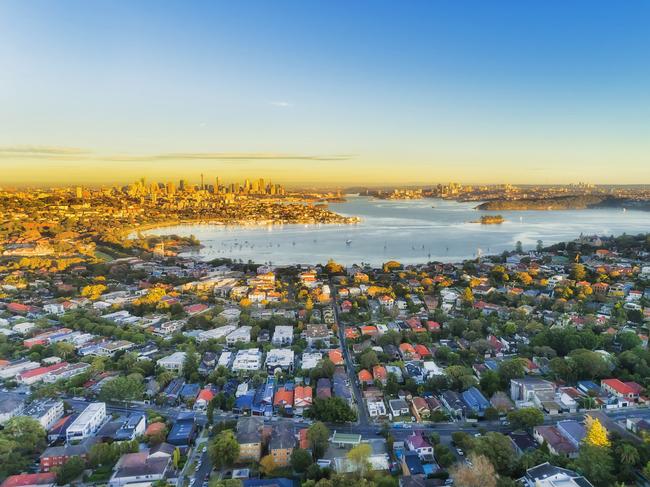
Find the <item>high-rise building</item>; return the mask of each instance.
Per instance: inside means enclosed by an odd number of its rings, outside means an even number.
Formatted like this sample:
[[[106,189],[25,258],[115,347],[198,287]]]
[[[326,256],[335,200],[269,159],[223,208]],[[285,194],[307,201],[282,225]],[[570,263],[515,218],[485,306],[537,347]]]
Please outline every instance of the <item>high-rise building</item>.
[[[186,188],[186,181],[183,179],[181,179],[179,183],[179,189],[180,191],[184,191]]]
[[[168,195],[172,196],[175,195],[176,191],[175,184],[172,182],[168,182],[166,186],[166,190]]]
[[[77,186],[76,189],[76,198],[80,199],[83,198],[83,190],[81,186]]]

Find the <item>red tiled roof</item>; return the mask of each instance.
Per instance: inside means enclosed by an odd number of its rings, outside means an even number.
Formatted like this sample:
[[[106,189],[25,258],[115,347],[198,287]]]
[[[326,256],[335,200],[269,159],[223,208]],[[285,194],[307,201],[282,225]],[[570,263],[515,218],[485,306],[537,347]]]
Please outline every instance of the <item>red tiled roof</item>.
[[[199,393],[197,397],[197,401],[199,400],[203,400],[207,402],[209,402],[213,399],[215,395],[212,390],[203,388]]]
[[[362,369],[358,374],[359,381],[362,382],[373,382],[373,378],[372,373],[365,369]]]
[[[286,390],[284,387],[280,387],[276,392],[274,398],[274,403],[273,401],[274,406],[292,405],[294,401],[294,392],[290,390]]]
[[[373,367],[373,369],[372,373],[375,378],[380,379],[386,379],[387,377],[387,372],[385,367],[381,365],[377,365]]]
[[[602,379],[602,383],[613,389],[617,392],[621,394],[635,394],[635,389],[623,382],[618,379],[607,379],[603,380]]]
[[[53,472],[44,473],[22,474],[9,476],[0,486],[1,487],[17,487],[30,485],[53,484],[56,482],[56,474]]]
[[[162,422],[155,422],[150,424],[149,424],[145,431],[145,435],[147,436],[151,436],[156,434],[159,433],[165,429],[166,425]]]
[[[40,367],[23,372],[19,374],[21,379],[25,379],[46,374],[64,367],[69,364],[66,362],[63,362],[49,366],[44,367]]]
[[[336,365],[340,365],[344,363],[342,352],[341,350],[337,349],[333,349],[328,352],[328,356],[331,361]]]

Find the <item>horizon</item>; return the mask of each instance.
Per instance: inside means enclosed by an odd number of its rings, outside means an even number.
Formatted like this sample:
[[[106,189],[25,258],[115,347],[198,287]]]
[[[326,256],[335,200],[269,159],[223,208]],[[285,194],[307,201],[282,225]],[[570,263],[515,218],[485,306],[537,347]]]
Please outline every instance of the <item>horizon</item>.
[[[418,1],[399,8],[385,0],[362,5],[339,1],[306,5],[302,2],[192,3],[63,0],[59,2],[10,0],[0,3],[0,61],[4,67],[0,82],[0,157],[4,186],[109,185],[144,177],[163,181],[195,178],[201,173],[218,175],[225,180],[239,180],[243,174],[263,174],[289,187],[406,186],[428,181],[457,181],[464,184],[569,184],[576,181],[606,184],[650,183],[650,64],[647,57],[650,35],[646,25],[650,4],[632,1],[614,6],[604,2],[553,2],[535,5],[505,0],[496,6],[476,1],[464,5]]]

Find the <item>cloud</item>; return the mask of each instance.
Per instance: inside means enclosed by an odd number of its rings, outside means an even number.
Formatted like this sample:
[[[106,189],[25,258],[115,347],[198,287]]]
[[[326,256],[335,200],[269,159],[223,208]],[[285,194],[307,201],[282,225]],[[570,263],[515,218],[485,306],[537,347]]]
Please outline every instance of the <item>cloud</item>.
[[[284,108],[291,107],[294,105],[293,104],[287,101],[272,101],[271,100],[270,105],[277,107]]]
[[[0,146],[0,158],[46,158],[57,159],[74,157],[75,158],[91,156],[92,152],[84,149],[72,147],[44,146],[34,146],[26,145],[24,146]]]
[[[317,161],[344,161],[354,158],[354,155],[344,154],[323,155],[305,154],[277,153],[239,153],[211,152],[183,152],[181,153],[165,153],[149,155],[126,155],[104,156],[101,159],[106,159],[122,161],[151,161],[174,160],[207,160],[230,161],[249,161],[272,160],[294,160]]]
[[[40,159],[62,161],[84,161],[141,162],[192,160],[232,162],[297,160],[302,161],[344,161],[354,159],[355,155],[345,154],[304,154],[268,152],[177,152],[151,154],[102,154],[80,148],[68,147],[33,146],[0,146],[0,159]]]

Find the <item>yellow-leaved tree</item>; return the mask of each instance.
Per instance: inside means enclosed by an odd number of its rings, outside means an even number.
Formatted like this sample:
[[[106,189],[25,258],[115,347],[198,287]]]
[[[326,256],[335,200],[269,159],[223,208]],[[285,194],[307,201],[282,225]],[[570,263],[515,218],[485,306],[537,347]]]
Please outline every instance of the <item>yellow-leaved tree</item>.
[[[598,419],[588,415],[586,417],[586,435],[583,441],[588,445],[600,447],[608,447],[612,445],[608,437],[607,431]]]

